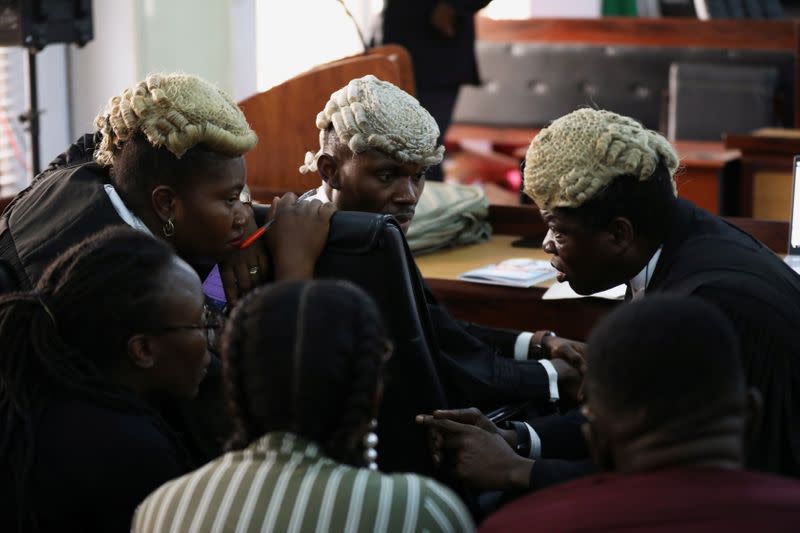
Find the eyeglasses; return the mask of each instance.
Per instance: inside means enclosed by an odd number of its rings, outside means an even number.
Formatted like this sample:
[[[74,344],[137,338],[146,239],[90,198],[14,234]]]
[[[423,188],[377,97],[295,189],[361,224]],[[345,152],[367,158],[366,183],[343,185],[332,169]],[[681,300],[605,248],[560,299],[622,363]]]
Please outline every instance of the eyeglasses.
[[[216,337],[217,331],[222,328],[222,324],[215,321],[207,321],[203,324],[166,326],[149,331],[151,335],[161,335],[175,331],[194,330],[204,329],[206,332],[206,339],[211,343]]]
[[[221,324],[200,324],[196,325],[184,325],[168,326],[156,329],[150,333],[156,335],[170,332],[174,331],[187,330],[200,330],[204,329],[208,334],[217,330],[221,328]]]

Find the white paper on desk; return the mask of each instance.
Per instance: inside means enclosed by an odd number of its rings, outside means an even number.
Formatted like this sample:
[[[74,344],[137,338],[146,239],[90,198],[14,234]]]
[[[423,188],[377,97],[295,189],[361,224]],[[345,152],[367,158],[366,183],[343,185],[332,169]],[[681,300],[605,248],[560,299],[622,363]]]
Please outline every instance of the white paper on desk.
[[[585,296],[577,293],[573,290],[567,282],[556,282],[543,294],[542,299],[545,300],[572,299],[587,297],[595,297],[613,300],[623,300],[627,287],[623,284],[604,291]]]
[[[526,258],[516,258],[505,260],[499,263],[468,271],[460,275],[458,279],[472,282],[526,288],[531,287],[541,282],[555,277],[557,272],[548,261],[537,260]]]

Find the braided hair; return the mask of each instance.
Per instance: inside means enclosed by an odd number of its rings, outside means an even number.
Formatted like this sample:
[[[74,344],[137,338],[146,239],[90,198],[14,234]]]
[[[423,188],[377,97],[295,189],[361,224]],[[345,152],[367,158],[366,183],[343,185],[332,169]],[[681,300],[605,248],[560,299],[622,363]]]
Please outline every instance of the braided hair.
[[[332,459],[355,466],[364,466],[362,450],[355,444],[365,423],[375,416],[378,391],[384,362],[389,348],[386,331],[374,302],[360,289],[348,282],[319,280],[299,282],[283,282],[259,288],[247,295],[232,313],[223,336],[223,364],[228,399],[235,429],[228,446],[232,449],[241,449],[264,434],[273,431],[289,431],[320,445]]]
[[[8,294],[0,297],[0,344],[3,348],[0,358],[0,479],[10,480],[12,502],[3,502],[17,509],[17,528],[28,531],[36,528],[36,518],[29,506],[28,485],[34,460],[37,421],[50,401],[63,397],[78,397],[128,411],[141,410],[115,388],[106,374],[127,351],[127,341],[133,335],[155,328],[165,320],[160,306],[166,288],[162,279],[164,272],[175,258],[174,253],[166,243],[126,226],[105,230],[72,247],[51,265],[43,275],[34,291]]]

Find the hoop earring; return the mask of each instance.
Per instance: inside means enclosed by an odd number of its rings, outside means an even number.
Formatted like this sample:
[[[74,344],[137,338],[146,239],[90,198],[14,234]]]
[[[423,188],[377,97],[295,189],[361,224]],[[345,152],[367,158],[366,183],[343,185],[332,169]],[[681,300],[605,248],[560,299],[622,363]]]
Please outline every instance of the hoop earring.
[[[364,451],[363,457],[368,469],[375,471],[378,469],[377,460],[378,455],[376,449],[375,449],[378,443],[378,437],[375,431],[377,427],[377,420],[372,418],[369,428],[369,432],[365,434],[363,439]]]
[[[164,236],[168,238],[174,235],[175,231],[175,227],[173,218],[171,216],[163,226],[162,229]]]

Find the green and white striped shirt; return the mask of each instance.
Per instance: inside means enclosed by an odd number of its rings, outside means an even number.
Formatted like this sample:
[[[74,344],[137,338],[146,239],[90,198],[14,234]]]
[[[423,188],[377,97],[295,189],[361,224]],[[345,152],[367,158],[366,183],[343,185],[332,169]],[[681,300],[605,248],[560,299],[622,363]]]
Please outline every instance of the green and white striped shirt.
[[[472,532],[475,528],[467,509],[452,491],[433,480],[413,474],[386,474],[340,464],[323,456],[317,446],[290,433],[271,433],[254,442],[245,450],[228,453],[197,470],[167,483],[151,494],[138,508],[133,520],[132,531],[138,533],[221,532],[277,531],[288,532],[368,531],[373,532]]]

